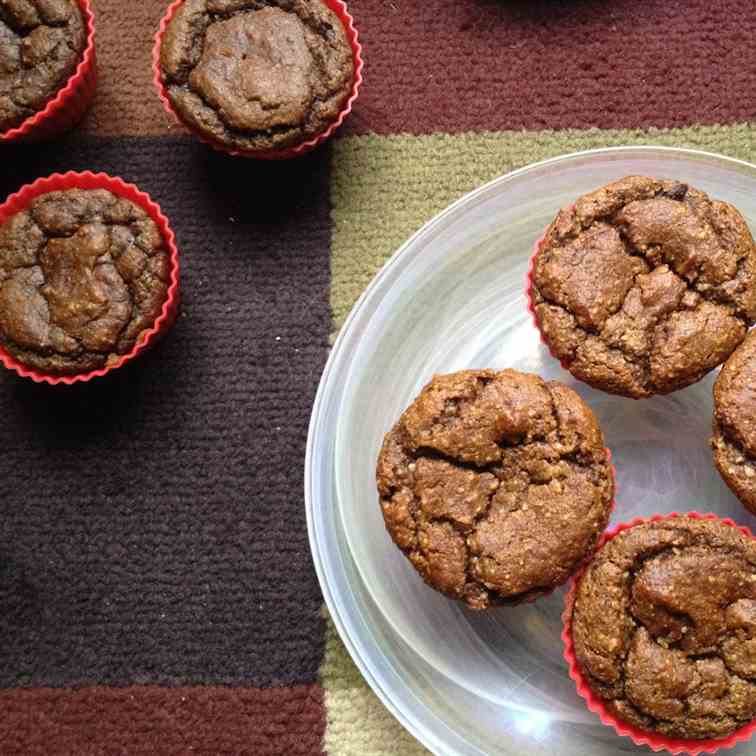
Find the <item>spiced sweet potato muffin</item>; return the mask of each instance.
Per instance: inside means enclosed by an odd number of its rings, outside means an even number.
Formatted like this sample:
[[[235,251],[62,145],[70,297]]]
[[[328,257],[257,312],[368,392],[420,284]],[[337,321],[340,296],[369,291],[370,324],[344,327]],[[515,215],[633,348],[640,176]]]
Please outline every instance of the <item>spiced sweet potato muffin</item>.
[[[679,517],[637,525],[621,532],[601,547],[578,582],[572,616],[571,631],[577,663],[586,681],[614,715],[639,728],[679,739],[724,738],[756,718],[756,541],[721,521]]]
[[[170,263],[164,240],[154,220],[139,206],[106,190],[67,189],[39,195],[26,209],[9,217],[0,227],[0,345],[24,365],[52,374],[74,374],[104,367],[130,351],[143,332],[154,324],[167,298]]]
[[[593,413],[574,391],[561,384],[516,371],[471,370],[434,377],[387,434],[377,462],[377,481],[383,515],[389,534],[429,585],[475,609],[537,597],[563,582],[593,550],[610,517],[614,484],[602,435]]]
[[[167,95],[176,112],[186,124],[223,147],[251,152],[276,150],[297,145],[325,131],[338,116],[351,92],[354,75],[354,57],[342,23],[334,12],[321,0],[185,0],[168,24],[160,49],[160,66]]]
[[[534,258],[530,292],[537,324],[552,353],[580,380],[608,392],[636,398],[668,393],[694,383],[727,358],[741,342],[756,317],[756,247],[745,220],[735,208],[679,181],[633,176],[616,181],[579,198],[572,207],[561,211],[546,233]]]
[[[58,93],[75,71],[82,57],[86,42],[86,30],[83,15],[79,3],[75,0],[0,0],[0,133],[14,128],[46,106]]]

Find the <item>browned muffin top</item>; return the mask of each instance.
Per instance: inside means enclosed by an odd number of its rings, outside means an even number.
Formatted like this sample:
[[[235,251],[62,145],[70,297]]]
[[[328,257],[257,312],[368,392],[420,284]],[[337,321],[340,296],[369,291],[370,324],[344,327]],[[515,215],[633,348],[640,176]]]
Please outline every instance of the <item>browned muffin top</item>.
[[[756,718],[756,542],[719,521],[703,521],[685,517],[636,526],[619,534],[598,552],[579,583],[573,614],[572,634],[577,660],[594,692],[604,699],[617,716],[638,727],[673,737],[699,739],[724,737]]]
[[[582,197],[571,208],[561,211],[549,228],[534,262],[532,295],[538,324],[551,349],[576,377],[607,392],[638,398],[673,391],[694,383],[726,359],[743,339],[756,315],[756,247],[743,217],[730,204],[710,199],[706,194],[680,182],[628,176]]]
[[[141,333],[153,325],[166,299],[170,271],[168,254],[156,223],[138,206],[105,190],[70,189],[41,195],[24,211],[13,216],[0,226],[0,344],[24,364],[48,373],[76,373],[99,368],[131,350]]]
[[[712,441],[716,466],[727,484],[749,510],[756,514],[756,333],[751,332],[725,364],[714,386],[714,435]]]
[[[74,72],[81,58],[86,42],[85,24],[79,4],[74,0],[0,0],[0,132],[16,127],[26,119],[43,108],[65,84]]]
[[[161,48],[161,66],[169,97],[175,109],[189,124],[225,146],[246,150],[278,149],[303,141],[323,131],[335,120],[351,91],[354,72],[353,54],[340,19],[320,0],[186,0],[168,26]]]
[[[556,382],[547,383],[537,376],[514,371],[471,370],[434,377],[385,438],[377,466],[377,483],[387,530],[426,581],[436,589],[477,609],[541,594],[566,579],[595,546],[609,518],[613,493],[613,480],[600,429],[592,412],[572,390]]]

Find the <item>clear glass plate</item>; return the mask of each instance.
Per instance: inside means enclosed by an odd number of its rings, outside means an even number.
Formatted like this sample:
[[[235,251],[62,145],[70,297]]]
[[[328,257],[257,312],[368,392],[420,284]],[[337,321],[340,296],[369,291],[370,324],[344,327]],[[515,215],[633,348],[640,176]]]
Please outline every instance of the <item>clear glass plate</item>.
[[[315,401],[308,441],[305,488],[311,549],[326,601],[342,639],[370,685],[402,723],[433,752],[444,754],[553,754],[581,756],[629,753],[641,750],[606,727],[585,708],[566,672],[560,638],[564,588],[531,605],[474,613],[426,587],[387,535],[379,508],[374,477],[375,461],[384,434],[432,374],[467,368],[517,368],[571,384],[597,413],[616,464],[619,491],[612,524],[652,513],[695,510],[729,516],[753,529],[756,523],[723,484],[715,470],[709,447],[714,373],[694,386],[669,396],[640,401],[609,396],[577,382],[548,355],[529,317],[524,294],[526,271],[533,245],[557,211],[581,194],[629,173],[680,179],[738,207],[756,232],[756,165],[689,150],[632,147],[597,150],[545,161],[509,174],[464,197],[425,226],[392,257],[356,304],[332,351]],[[753,753],[753,744],[742,744],[728,754]]]

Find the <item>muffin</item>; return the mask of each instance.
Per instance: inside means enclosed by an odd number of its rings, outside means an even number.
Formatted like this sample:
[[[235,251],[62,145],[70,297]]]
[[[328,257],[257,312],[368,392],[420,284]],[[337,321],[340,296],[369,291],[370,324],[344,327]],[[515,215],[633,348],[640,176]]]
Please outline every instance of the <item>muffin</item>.
[[[166,243],[155,221],[138,205],[105,189],[72,188],[40,194],[22,210],[7,217],[0,227],[0,347],[25,367],[47,374],[74,375],[110,366],[132,350],[144,332],[154,325],[167,300],[172,270]]]
[[[173,110],[185,124],[204,138],[223,149],[249,154],[270,152],[298,145],[326,131],[338,118],[351,94],[355,77],[354,54],[341,19],[321,0],[184,0],[168,22],[160,44],[159,65],[163,88]]]
[[[756,316],[756,247],[744,219],[735,208],[681,182],[634,176],[616,181],[578,199],[573,206],[560,212],[539,244],[533,261],[529,292],[536,323],[549,349],[575,377],[605,392],[636,398],[668,393],[696,382],[735,351]]]
[[[470,370],[434,377],[386,435],[377,463],[377,481],[384,521],[391,537],[431,587],[476,609],[534,599],[564,582],[594,549],[611,513],[614,486],[612,470],[596,418],[574,391],[560,384],[515,371]]]
[[[657,519],[628,527],[609,539],[578,579],[568,628],[577,669],[578,689],[585,682],[611,718],[643,731],[665,737],[699,740],[726,738],[756,719],[756,541],[732,525],[716,519],[686,516]]]
[[[84,52],[87,42],[86,24],[79,3],[75,0],[0,0],[0,133],[17,127],[28,118],[41,111],[59,92],[75,72]]]
[[[756,514],[756,334],[752,331],[726,362],[714,386],[714,412],[712,445],[716,467],[731,490],[752,513]]]

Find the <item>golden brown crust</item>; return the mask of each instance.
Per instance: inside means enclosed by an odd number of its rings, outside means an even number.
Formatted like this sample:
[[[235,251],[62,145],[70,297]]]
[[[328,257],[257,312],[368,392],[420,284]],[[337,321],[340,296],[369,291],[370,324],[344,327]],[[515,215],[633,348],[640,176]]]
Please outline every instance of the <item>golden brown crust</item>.
[[[577,378],[605,391],[636,398],[674,391],[697,381],[733,353],[756,316],[756,247],[746,224],[736,209],[680,182],[633,176],[614,182],[578,199],[574,206],[560,212],[545,235],[534,261],[532,295],[537,322],[551,350]]]
[[[478,609],[543,593],[564,581],[593,549],[609,518],[613,493],[613,481],[601,432],[591,411],[572,390],[557,383],[547,383],[537,376],[513,371],[469,370],[433,378],[386,436],[377,464],[377,481],[385,523],[393,539],[431,586]]]
[[[684,517],[640,525],[619,533],[597,553],[578,584],[572,618],[572,636],[578,664],[594,692],[606,700],[613,713],[639,727],[675,737],[699,739],[725,737],[756,717],[756,541],[722,522]]]

